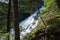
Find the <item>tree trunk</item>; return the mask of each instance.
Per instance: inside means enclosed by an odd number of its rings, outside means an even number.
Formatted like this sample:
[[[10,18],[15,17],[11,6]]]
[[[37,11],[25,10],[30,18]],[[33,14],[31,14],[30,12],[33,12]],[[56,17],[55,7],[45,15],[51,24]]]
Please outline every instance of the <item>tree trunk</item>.
[[[7,20],[7,33],[11,32],[10,31],[10,19],[11,7],[11,0],[9,0],[8,9]],[[9,34],[7,39],[9,40]]]
[[[10,30],[10,19],[11,7],[11,0],[9,0],[8,9],[7,20],[7,34]]]
[[[41,16],[40,14],[40,20],[41,19],[45,27],[45,40],[49,40],[49,36],[47,30],[47,26],[42,17]],[[40,13],[39,9],[39,5],[37,6],[38,10],[38,14]],[[40,3],[39,1],[38,4],[40,4]],[[40,5],[40,6],[41,6],[42,5]],[[39,16],[39,15],[38,15],[38,16]]]
[[[14,23],[15,35],[15,40],[20,40],[20,36],[19,27],[19,18],[18,7],[18,0],[13,0],[13,4],[14,12]]]

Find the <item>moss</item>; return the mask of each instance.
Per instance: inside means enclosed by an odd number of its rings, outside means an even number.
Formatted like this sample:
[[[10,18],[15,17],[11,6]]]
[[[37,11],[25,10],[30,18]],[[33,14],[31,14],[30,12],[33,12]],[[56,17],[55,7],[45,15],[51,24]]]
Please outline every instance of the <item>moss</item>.
[[[43,15],[46,14],[54,3],[56,1],[52,0],[44,0],[45,6],[45,8],[41,14]]]

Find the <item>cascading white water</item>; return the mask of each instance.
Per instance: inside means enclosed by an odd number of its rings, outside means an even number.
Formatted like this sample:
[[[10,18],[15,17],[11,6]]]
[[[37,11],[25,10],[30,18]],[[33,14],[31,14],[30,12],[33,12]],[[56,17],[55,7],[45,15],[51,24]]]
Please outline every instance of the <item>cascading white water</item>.
[[[37,26],[39,21],[39,17],[36,15],[40,15],[38,13],[38,9],[37,11],[32,14],[32,15],[28,17],[24,20],[19,23],[19,25],[21,29],[19,30],[21,30],[20,33],[20,40],[23,40],[23,37],[27,35],[27,33],[29,33]],[[11,40],[15,39],[12,37],[14,34],[14,29],[11,29],[10,32],[10,40]],[[41,13],[44,8],[42,5],[42,8],[39,9],[40,13]]]
[[[20,39],[23,39],[23,36],[28,35],[26,34],[31,32],[31,30],[32,30],[37,26],[39,21],[39,17],[36,15],[40,15],[38,13],[38,9],[35,13],[34,11],[34,14],[33,14],[21,22],[20,22],[19,26],[23,27],[22,28],[22,31],[20,33]],[[39,9],[40,13],[41,13],[44,8],[42,5],[42,8]],[[38,18],[35,18],[36,17]]]

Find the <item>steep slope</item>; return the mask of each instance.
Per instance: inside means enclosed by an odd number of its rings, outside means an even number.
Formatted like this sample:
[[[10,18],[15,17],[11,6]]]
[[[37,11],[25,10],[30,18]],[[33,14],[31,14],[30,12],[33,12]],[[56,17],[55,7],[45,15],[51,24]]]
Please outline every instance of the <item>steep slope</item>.
[[[48,29],[50,34],[48,35],[50,35],[49,39],[54,40],[55,34],[53,34],[57,31],[55,30],[58,30],[59,26],[58,26],[60,22],[57,20],[60,20],[60,12],[58,6],[56,2],[56,0],[44,0],[45,5],[45,9],[40,15],[43,19],[46,24],[47,27],[48,25]],[[45,39],[44,35],[46,34],[43,34],[43,35],[40,33],[45,33],[44,30],[45,30],[44,26],[45,26],[43,22],[41,21],[43,20],[41,20],[39,25],[30,33],[26,36],[25,36],[24,40],[32,40],[30,39],[35,40],[37,40],[42,39],[40,40],[45,40],[44,37]],[[39,36],[37,35],[41,35]],[[55,23],[55,21],[56,21],[56,22]],[[56,29],[56,27],[57,27],[57,28]],[[53,31],[54,30],[56,31]],[[42,38],[41,36],[42,35]]]

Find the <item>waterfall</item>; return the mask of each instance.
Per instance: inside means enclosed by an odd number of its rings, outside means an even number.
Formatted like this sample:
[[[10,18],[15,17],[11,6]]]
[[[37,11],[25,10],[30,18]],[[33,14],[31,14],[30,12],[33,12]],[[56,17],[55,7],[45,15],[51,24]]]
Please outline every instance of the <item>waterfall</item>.
[[[40,15],[38,13],[38,10],[35,12],[30,16],[26,18],[26,19],[19,23],[19,26],[23,28],[21,29],[22,31],[20,33],[20,38],[21,40],[23,36],[27,35],[27,33],[29,33],[37,26],[39,21],[39,17],[36,15]],[[44,8],[42,5],[42,8],[39,9],[40,13],[41,13]]]
[[[27,35],[27,33],[30,33],[38,24],[39,20],[39,16],[36,16],[40,14],[38,14],[38,10],[35,11],[35,12],[24,20],[23,20],[19,23],[20,31],[20,40],[23,40],[23,37]],[[14,29],[11,29],[10,34],[10,40],[13,40],[11,36],[14,34]],[[44,6],[43,6],[39,9],[40,13],[44,10]]]

